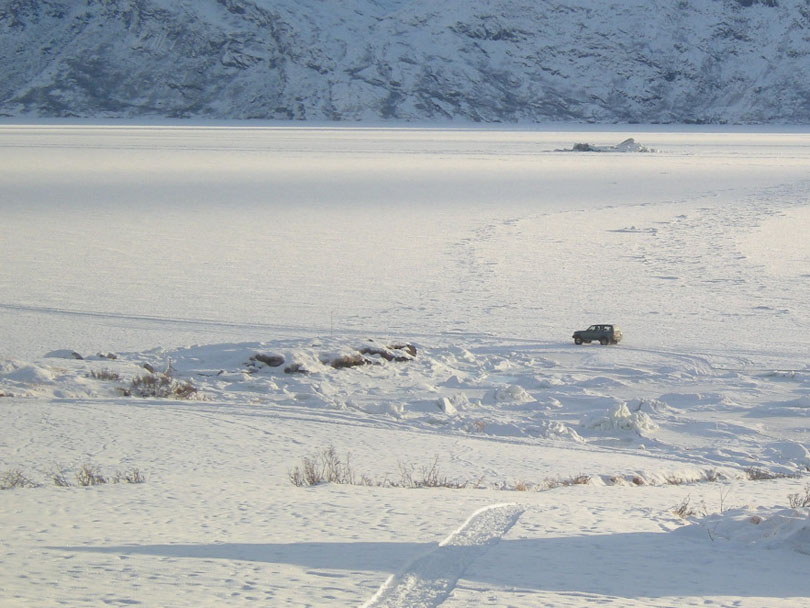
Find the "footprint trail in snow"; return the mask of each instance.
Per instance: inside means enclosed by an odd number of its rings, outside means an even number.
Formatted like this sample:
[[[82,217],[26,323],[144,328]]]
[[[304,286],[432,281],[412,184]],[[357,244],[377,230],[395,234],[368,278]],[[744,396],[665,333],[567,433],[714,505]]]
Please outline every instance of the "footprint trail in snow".
[[[427,608],[439,606],[451,593],[459,579],[470,565],[491,546],[499,541],[519,519],[525,508],[516,504],[500,504],[485,507],[477,511],[457,530],[440,543],[437,548],[412,562],[401,573],[393,575],[386,581],[372,599],[365,603],[362,608],[393,608],[417,606]]]

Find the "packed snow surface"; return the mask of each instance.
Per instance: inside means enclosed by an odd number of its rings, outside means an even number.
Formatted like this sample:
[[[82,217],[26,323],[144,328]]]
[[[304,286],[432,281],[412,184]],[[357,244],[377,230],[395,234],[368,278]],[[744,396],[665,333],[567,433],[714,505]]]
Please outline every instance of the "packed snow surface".
[[[599,132],[522,130],[52,124],[0,126],[0,411],[0,488],[0,549],[3,606],[65,605],[241,606],[250,601],[292,606],[798,606],[810,596],[810,436],[810,361],[808,283],[810,276],[810,150],[805,132],[666,132],[635,128]],[[619,346],[573,345],[571,333],[594,323],[617,323],[625,336]],[[296,473],[331,456],[342,464],[340,482],[294,485]],[[600,154],[571,154],[571,147],[584,140]],[[614,149],[632,136],[642,149]],[[109,482],[82,485],[92,474]]]

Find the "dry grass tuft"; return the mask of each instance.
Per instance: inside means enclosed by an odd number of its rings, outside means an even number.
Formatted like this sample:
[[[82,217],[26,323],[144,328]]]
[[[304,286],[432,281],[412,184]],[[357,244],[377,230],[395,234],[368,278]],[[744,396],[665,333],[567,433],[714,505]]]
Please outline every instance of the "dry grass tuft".
[[[701,503],[702,504],[697,507],[691,504],[691,497],[687,496],[680,505],[673,507],[672,511],[674,514],[682,519],[687,519],[699,515],[706,515],[707,511],[705,505]]]
[[[121,378],[119,373],[106,369],[104,369],[97,371],[92,369],[87,375],[88,377],[99,380],[106,381],[120,381]]]
[[[351,464],[350,452],[346,454],[345,458],[341,458],[334,447],[330,445],[315,455],[302,458],[302,463],[287,472],[292,484],[299,487],[308,487],[326,483],[387,487],[418,488],[467,488],[470,484],[449,479],[439,468],[437,455],[429,464],[421,466],[400,463],[400,480],[393,482],[389,480],[376,481],[367,475],[357,475]]]
[[[779,473],[773,472],[763,468],[757,467],[750,467],[745,470],[746,478],[753,481],[759,481],[788,478],[795,478],[799,476],[795,474]]]
[[[417,467],[413,464],[407,465],[400,462],[400,470],[401,478],[399,484],[391,484],[395,486],[407,488],[447,488],[458,489],[468,487],[468,482],[459,482],[450,479],[440,471],[438,464],[438,455],[436,455],[431,463]]]
[[[810,484],[807,484],[804,489],[804,493],[798,493],[790,494],[788,498],[789,500],[789,504],[791,508],[805,508],[810,507]]]
[[[39,485],[26,476],[19,467],[5,471],[0,474],[0,490],[6,490],[20,488],[30,488],[39,487]]]
[[[77,484],[82,487],[86,487],[106,484],[107,480],[101,472],[100,468],[96,465],[88,464],[83,464],[74,476]]]

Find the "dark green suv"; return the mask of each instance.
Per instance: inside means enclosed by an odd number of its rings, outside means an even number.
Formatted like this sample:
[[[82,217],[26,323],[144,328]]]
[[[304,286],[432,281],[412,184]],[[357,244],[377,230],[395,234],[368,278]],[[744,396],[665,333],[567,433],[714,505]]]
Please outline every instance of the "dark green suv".
[[[601,345],[616,344],[622,339],[622,332],[618,326],[611,324],[601,324],[597,325],[591,325],[588,329],[575,331],[573,337],[575,344],[579,345],[583,343],[590,343],[597,340]]]

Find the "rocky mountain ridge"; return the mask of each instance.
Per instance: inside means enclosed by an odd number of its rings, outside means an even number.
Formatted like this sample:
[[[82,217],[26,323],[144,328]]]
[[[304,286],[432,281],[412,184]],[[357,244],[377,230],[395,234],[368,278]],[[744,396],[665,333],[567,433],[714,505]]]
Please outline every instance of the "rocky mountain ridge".
[[[0,0],[0,50],[7,59],[0,70],[0,116],[123,118],[156,117],[221,119],[471,121],[491,122],[686,123],[810,123],[810,7],[805,0],[445,0],[350,0],[340,3],[323,0],[77,0]]]

